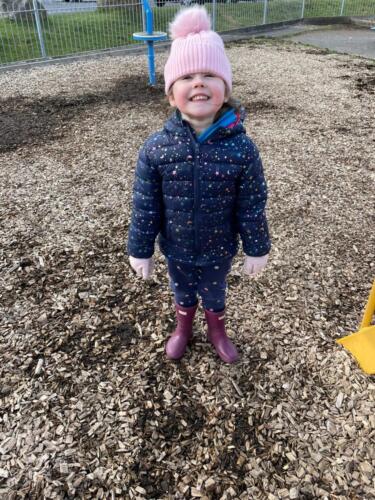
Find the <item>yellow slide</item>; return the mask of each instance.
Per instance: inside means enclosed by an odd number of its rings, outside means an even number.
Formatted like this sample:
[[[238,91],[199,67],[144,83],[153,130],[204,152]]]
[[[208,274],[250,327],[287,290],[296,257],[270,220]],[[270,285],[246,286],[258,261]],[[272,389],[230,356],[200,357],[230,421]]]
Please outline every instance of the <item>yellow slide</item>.
[[[370,325],[375,311],[375,282],[374,280],[359,331],[336,341],[342,345],[353,354],[363,371],[370,375],[375,374],[375,325]]]

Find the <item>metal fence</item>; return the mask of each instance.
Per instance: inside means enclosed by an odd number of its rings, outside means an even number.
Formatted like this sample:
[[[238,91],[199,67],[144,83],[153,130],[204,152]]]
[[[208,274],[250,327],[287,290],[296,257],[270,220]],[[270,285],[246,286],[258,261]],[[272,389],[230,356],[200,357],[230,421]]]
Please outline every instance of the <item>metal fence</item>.
[[[144,30],[144,19],[141,0],[104,0],[75,2],[67,0],[0,0],[0,65],[7,65],[12,63],[76,55],[91,52],[126,48],[139,43],[132,40],[132,33]],[[271,23],[304,18],[342,16],[375,16],[375,0],[195,0],[184,0],[180,2],[165,0],[155,0],[153,5],[154,21],[154,30],[167,31],[168,24],[182,4],[204,3],[212,18],[214,28],[219,32]]]

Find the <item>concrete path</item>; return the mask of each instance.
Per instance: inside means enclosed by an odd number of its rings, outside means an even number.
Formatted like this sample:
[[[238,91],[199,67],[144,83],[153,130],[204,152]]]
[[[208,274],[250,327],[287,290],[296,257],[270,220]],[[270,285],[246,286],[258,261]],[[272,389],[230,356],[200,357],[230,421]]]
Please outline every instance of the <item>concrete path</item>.
[[[76,12],[95,11],[97,7],[96,1],[88,1],[86,0],[78,2],[74,1],[66,2],[62,0],[44,0],[43,4],[44,4],[48,14],[54,14]]]
[[[370,27],[375,25],[375,18],[362,21],[359,25],[337,24],[333,24],[329,25],[300,23],[294,24],[287,24],[274,27],[264,28],[262,26],[240,30],[233,32],[228,32],[221,35],[224,41],[232,41],[249,38],[260,37],[282,38],[305,44],[327,49],[338,52],[361,56],[367,58],[375,59],[375,30],[371,30]]]
[[[362,57],[375,59],[375,32],[369,29],[359,28],[339,28],[335,27],[333,28],[319,29],[290,36],[287,38],[294,41],[332,50],[338,52],[362,56]]]

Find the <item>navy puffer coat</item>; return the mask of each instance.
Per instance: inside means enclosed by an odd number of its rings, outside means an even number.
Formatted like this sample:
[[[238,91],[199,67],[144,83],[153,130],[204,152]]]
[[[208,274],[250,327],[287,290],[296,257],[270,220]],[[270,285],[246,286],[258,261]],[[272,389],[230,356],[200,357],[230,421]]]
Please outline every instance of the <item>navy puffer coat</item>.
[[[257,148],[245,132],[242,114],[240,122],[231,128],[219,128],[201,144],[190,125],[182,119],[178,110],[166,123],[163,130],[152,135],[141,149],[135,175],[132,218],[129,230],[128,254],[139,259],[153,256],[155,239],[159,233],[159,245],[162,252],[168,259],[202,266],[216,263],[236,255],[240,235],[245,254],[252,256],[263,256],[270,251],[270,242],[265,212],[267,190],[261,161]]]

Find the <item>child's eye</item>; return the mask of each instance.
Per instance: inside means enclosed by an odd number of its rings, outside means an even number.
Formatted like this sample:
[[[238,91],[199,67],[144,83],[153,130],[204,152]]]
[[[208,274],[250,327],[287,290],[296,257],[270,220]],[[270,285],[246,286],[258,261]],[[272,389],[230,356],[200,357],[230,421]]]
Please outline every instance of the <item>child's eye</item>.
[[[192,78],[192,76],[190,75],[185,75],[185,76],[181,78],[184,80],[188,80]]]
[[[206,75],[205,73],[205,77],[211,77],[211,78],[216,76],[211,73],[207,73]]]

